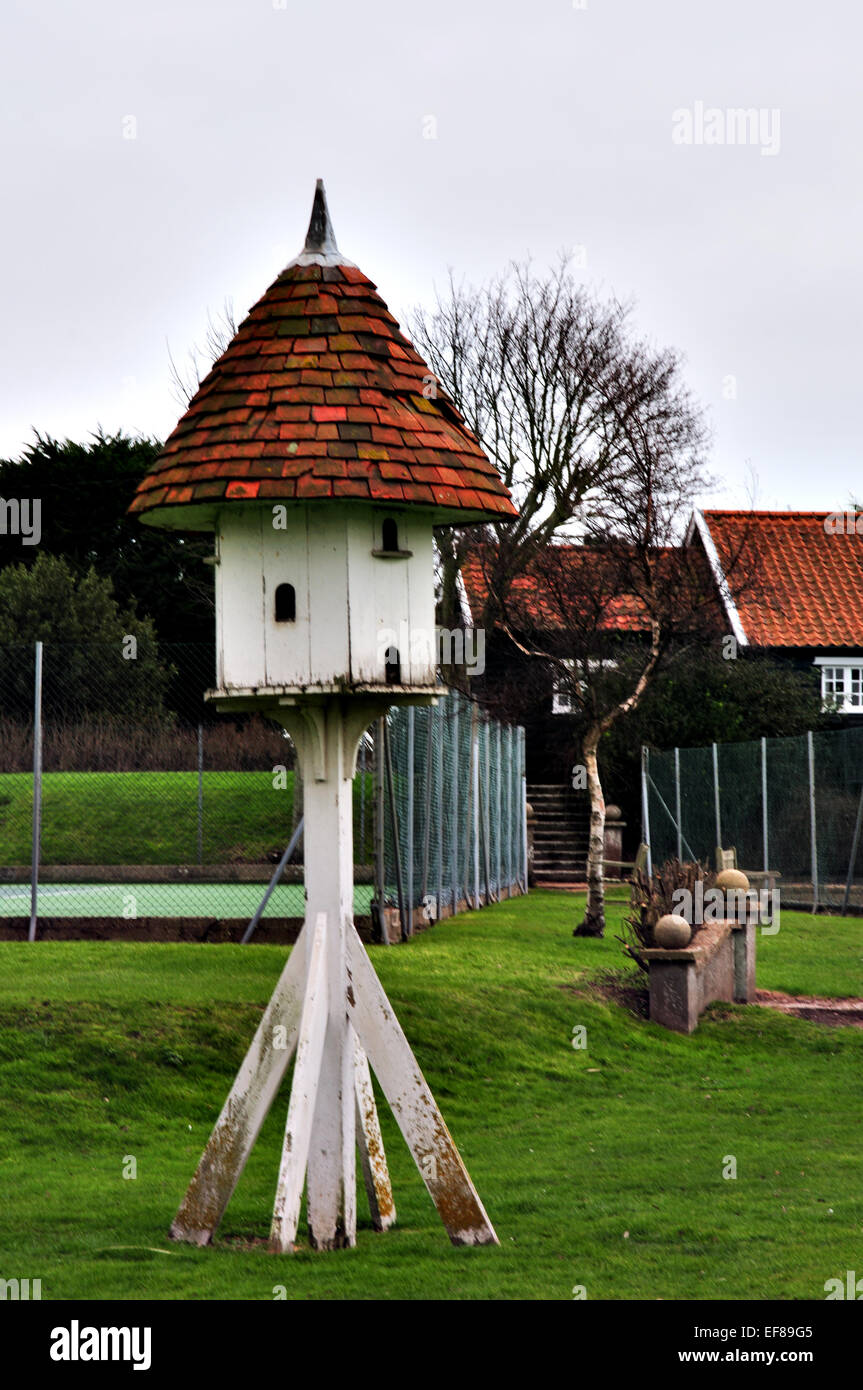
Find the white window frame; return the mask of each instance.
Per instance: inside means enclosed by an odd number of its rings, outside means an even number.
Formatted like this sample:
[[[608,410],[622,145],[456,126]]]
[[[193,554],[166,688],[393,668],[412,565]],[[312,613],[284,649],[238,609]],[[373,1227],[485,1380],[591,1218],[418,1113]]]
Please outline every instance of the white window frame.
[[[573,703],[573,692],[571,688],[562,689],[565,683],[562,676],[556,675],[553,683],[552,704],[552,715],[572,715],[578,713],[579,707]],[[592,671],[602,669],[616,669],[618,664],[616,659],[588,659],[588,669]],[[574,659],[563,659],[560,663],[571,671],[578,665]],[[576,688],[583,689],[584,681],[576,681]]]
[[[577,712],[577,707],[573,705],[572,688],[564,688],[564,677],[556,672],[553,683],[552,704],[552,715],[571,715]],[[561,664],[570,671],[574,669],[576,662],[571,659],[564,659]]]
[[[820,669],[822,709],[835,709],[837,713],[863,715],[863,657],[828,656],[816,658],[813,665]],[[841,694],[836,689],[828,691],[828,684],[837,684],[836,674],[841,672]]]

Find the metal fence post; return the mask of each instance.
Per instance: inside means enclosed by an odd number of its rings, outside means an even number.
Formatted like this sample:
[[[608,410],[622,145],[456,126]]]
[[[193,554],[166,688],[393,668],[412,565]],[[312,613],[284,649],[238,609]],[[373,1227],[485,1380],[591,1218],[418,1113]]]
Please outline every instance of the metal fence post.
[[[406,904],[402,868],[398,818],[397,814],[389,727],[384,719],[383,742],[391,832],[393,845],[393,856],[401,929],[402,940],[407,940],[412,930],[412,910],[410,904]]]
[[[712,745],[714,792],[715,821],[716,837],[716,849],[722,848],[720,801],[719,772],[718,747],[715,741]]]
[[[407,904],[411,922],[410,932],[413,920],[415,863],[414,840],[415,808],[414,804],[415,790],[414,784],[415,760],[415,707],[410,705],[407,712],[407,738],[406,771],[407,793],[406,825],[407,853],[406,880]]]
[[[432,785],[434,780],[433,759],[433,735],[437,709],[433,704],[425,711],[426,735],[424,767],[425,767],[425,786],[423,832],[423,847],[420,898],[425,911],[428,888],[431,824]]]
[[[761,742],[762,803],[763,864],[764,873],[769,873],[768,805],[767,796],[768,783],[767,778],[767,742],[766,737],[762,737]]]
[[[513,896],[514,867],[513,844],[514,795],[513,780],[513,729],[511,725],[507,727],[507,735],[506,742],[507,746],[506,781],[507,788],[506,807],[506,871],[508,898]]]
[[[437,740],[438,791],[437,795],[438,819],[438,834],[437,838],[438,860],[437,895],[436,902],[436,920],[440,921],[443,897],[444,835],[444,792],[443,779],[444,765],[443,748],[444,726],[442,712],[440,719],[436,720],[435,727],[439,729]]]
[[[472,711],[471,732],[471,758],[472,762],[471,791],[472,802],[471,813],[472,857],[473,879],[473,901],[475,909],[480,907],[480,817],[481,812],[479,791],[480,785],[480,751],[479,720],[477,707],[475,704]]]
[[[199,722],[197,732],[197,770],[198,774],[197,785],[197,862],[200,867],[203,863],[203,724]]]
[[[478,782],[479,821],[481,834],[482,866],[485,885],[485,900],[487,905],[493,901],[491,886],[491,875],[490,864],[491,860],[489,839],[490,833],[490,813],[489,801],[490,789],[489,774],[490,728],[489,722],[484,720],[481,727],[484,732],[485,755],[482,761]],[[484,740],[480,739],[480,749]]]
[[[43,642],[37,641],[35,645],[33,750],[33,804],[31,870],[31,906],[28,941],[35,941],[38,910],[38,881],[41,841],[42,761],[42,684]]]
[[[677,855],[678,861],[682,861],[683,857],[682,838],[681,800],[680,773],[680,753],[679,748],[675,746],[674,751],[676,828],[677,836]]]
[[[385,923],[385,783],[384,756],[384,737],[385,717],[381,715],[376,722],[374,749],[375,754],[374,765],[375,785],[374,789],[375,895],[380,915],[382,941],[388,945],[388,934]]]
[[[643,842],[647,847],[647,872],[649,878],[652,874],[652,859],[650,833],[648,790],[648,748],[642,744],[641,753],[641,782],[642,804],[642,836]]]
[[[817,912],[819,904],[819,893],[817,847],[814,747],[813,734],[810,730],[807,734],[809,777],[810,822],[811,848],[811,866],[813,897],[812,914]]]
[[[863,783],[861,783],[855,826],[849,860],[841,912],[842,917],[846,915],[853,883],[853,879],[860,839],[863,826]]]
[[[497,778],[496,815],[495,846],[496,850],[496,870],[497,892],[498,901],[502,900],[502,779],[503,775],[502,754],[502,728],[500,723],[496,721],[496,756]]]
[[[359,863],[365,863],[365,790],[366,738],[365,732],[360,741],[358,752],[359,800],[359,853],[357,854],[355,848],[355,860]]]
[[[521,881],[522,891],[526,894],[528,890],[528,851],[526,805],[527,801],[526,792],[526,772],[525,739],[523,728],[519,727],[518,736],[519,764],[520,779],[519,788],[519,813],[521,824],[521,843],[522,865]]]
[[[472,908],[476,906],[472,891],[473,867],[472,839],[475,826],[474,757],[475,745],[474,734],[475,728],[476,706],[472,705],[468,741],[467,797],[465,818],[464,867],[464,878],[465,900],[468,906]]]
[[[258,925],[271,896],[296,848],[303,833],[304,823],[302,817],[272,875],[267,888],[241,940],[241,944],[248,944]]]
[[[452,852],[451,873],[452,909],[454,916],[458,909],[458,818],[459,796],[459,750],[458,737],[459,719],[458,696],[453,704],[452,730],[452,787],[451,791],[452,807]]]

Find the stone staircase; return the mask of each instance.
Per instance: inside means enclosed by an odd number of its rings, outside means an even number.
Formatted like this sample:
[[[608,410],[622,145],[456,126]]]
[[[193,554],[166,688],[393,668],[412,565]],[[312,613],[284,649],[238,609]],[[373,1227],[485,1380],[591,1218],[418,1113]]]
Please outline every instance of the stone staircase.
[[[537,784],[527,786],[527,799],[535,814],[534,835],[533,874],[535,883],[585,881],[589,834],[589,803],[586,793],[575,791],[566,784]]]

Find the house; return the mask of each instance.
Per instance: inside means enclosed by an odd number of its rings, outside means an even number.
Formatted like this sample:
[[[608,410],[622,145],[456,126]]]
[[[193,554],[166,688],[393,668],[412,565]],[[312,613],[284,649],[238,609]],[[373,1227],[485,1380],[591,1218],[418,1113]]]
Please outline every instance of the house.
[[[694,512],[687,531],[685,545],[702,547],[709,563],[727,627],[740,649],[760,649],[785,658],[799,668],[816,667],[820,673],[823,705],[852,719],[863,714],[863,525],[858,533],[854,513],[707,510]],[[740,572],[757,573],[757,581],[747,588],[734,575],[741,562]]]
[[[665,569],[670,594],[678,573],[703,586],[703,600],[678,633],[733,644],[735,657],[762,651],[819,674],[824,708],[840,713],[849,724],[863,714],[863,515],[858,534],[856,516],[824,512],[699,510],[693,513],[681,545],[655,552],[658,566]],[[529,800],[547,813],[549,839],[555,846],[548,869],[559,878],[581,872],[586,854],[587,795],[571,790],[571,771],[580,756],[571,683],[563,672],[569,635],[560,619],[559,573],[565,573],[576,605],[581,586],[588,595],[592,586],[587,571],[601,564],[601,551],[583,546],[559,546],[554,548],[554,568],[520,575],[513,586],[505,621],[487,638],[482,697],[502,717],[517,718],[525,727]],[[646,611],[636,592],[605,592],[588,617],[599,639],[597,660],[611,666],[627,645],[646,642],[650,632]],[[465,618],[482,611],[490,583],[482,552],[472,555],[462,572]],[[539,650],[558,655],[556,666],[535,660]]]

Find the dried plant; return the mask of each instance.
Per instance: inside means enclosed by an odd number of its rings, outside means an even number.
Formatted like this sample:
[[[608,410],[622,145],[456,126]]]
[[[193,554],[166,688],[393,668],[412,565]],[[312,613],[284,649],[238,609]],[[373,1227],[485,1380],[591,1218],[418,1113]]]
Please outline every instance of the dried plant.
[[[695,897],[695,884],[700,880],[704,885],[704,893],[714,884],[715,874],[699,862],[681,861],[674,858],[666,861],[649,875],[641,867],[635,871],[631,885],[630,912],[624,919],[624,935],[617,937],[626,953],[644,970],[648,968],[641,952],[656,947],[654,932],[656,924],[661,917],[675,912],[675,894],[684,889],[689,893],[691,902]],[[701,925],[693,922],[693,936],[697,933]]]

